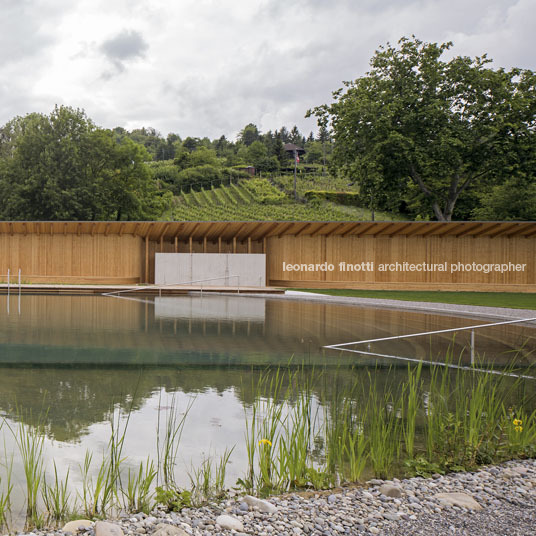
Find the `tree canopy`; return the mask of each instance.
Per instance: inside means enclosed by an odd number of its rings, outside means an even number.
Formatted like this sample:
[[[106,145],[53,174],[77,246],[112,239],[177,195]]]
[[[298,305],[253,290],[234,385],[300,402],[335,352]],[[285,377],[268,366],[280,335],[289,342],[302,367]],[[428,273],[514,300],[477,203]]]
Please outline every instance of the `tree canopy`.
[[[509,70],[492,68],[487,56],[473,58],[458,56],[448,60],[442,59],[453,43],[426,43],[414,38],[401,38],[396,48],[388,44],[380,48],[371,59],[369,72],[334,92],[334,103],[315,108],[307,113],[316,115],[320,126],[330,125],[335,143],[332,164],[336,169],[359,183],[364,196],[386,205],[403,197],[416,217],[450,220],[456,215],[456,205],[465,195],[489,204],[494,201],[488,191],[521,174],[526,179],[518,184],[528,184],[534,180],[534,168],[528,170],[527,162],[534,162],[536,115],[536,75],[532,71],[516,68]]]
[[[0,130],[0,216],[7,219],[22,220],[62,220],[151,219],[161,214],[164,201],[157,191],[145,162],[149,157],[144,147],[135,143],[128,138],[118,141],[114,132],[97,128],[83,111],[61,106],[56,107],[50,115],[36,113],[13,119]]]

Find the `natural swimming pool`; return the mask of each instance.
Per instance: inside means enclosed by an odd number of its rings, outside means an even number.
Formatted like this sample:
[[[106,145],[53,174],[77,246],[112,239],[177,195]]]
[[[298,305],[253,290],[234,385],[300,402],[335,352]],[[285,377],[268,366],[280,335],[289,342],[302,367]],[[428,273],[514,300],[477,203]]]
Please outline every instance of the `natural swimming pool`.
[[[110,434],[110,419],[114,412],[125,421],[130,412],[123,453],[129,465],[134,467],[150,455],[156,457],[157,422],[174,406],[183,414],[191,403],[184,425],[176,467],[178,483],[188,485],[190,472],[209,456],[217,456],[234,447],[226,473],[229,485],[243,477],[247,467],[247,449],[244,441],[245,419],[258,393],[255,387],[265,367],[302,368],[307,376],[322,378],[313,388],[313,407],[323,407],[338,385],[349,384],[367,375],[367,368],[394,366],[381,388],[399,383],[406,376],[408,363],[323,350],[324,345],[465,326],[482,322],[449,316],[268,298],[211,295],[155,298],[120,299],[95,296],[22,296],[20,302],[14,297],[0,296],[0,409],[4,418],[4,466],[17,445],[9,426],[15,431],[22,420],[35,428],[41,422],[44,435],[44,464],[50,472],[50,460],[55,459],[61,476],[70,468],[70,481],[75,488],[81,481],[79,466],[83,464],[87,447],[98,457],[106,448]],[[527,367],[534,360],[536,345],[534,328],[518,325],[492,327],[477,334],[476,347],[484,365],[505,366],[520,348],[522,364]],[[377,352],[426,359],[442,359],[448,352],[468,363],[468,333],[458,333],[453,347],[452,334],[379,343],[372,348]],[[23,463],[16,455],[13,460],[13,502],[20,513],[24,510]],[[3,486],[7,476],[0,470]]]

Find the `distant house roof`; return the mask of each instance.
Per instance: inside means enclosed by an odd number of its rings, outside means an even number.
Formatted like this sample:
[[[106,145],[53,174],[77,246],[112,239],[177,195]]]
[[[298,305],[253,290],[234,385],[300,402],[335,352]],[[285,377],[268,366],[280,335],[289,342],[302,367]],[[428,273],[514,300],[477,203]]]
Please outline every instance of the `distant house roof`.
[[[302,148],[292,143],[288,143],[283,145],[286,152],[292,153],[293,155],[295,151],[299,154],[297,155],[305,154],[306,151]]]

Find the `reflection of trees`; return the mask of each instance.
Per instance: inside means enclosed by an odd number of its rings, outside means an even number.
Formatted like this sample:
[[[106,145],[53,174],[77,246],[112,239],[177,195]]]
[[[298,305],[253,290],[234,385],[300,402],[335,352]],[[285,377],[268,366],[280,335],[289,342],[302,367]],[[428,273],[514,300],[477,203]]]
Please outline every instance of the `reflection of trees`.
[[[35,425],[42,419],[49,437],[62,441],[77,440],[86,433],[90,425],[108,420],[113,405],[119,405],[124,412],[132,406],[133,411],[140,409],[148,398],[162,388],[169,392],[201,393],[210,389],[220,393],[233,388],[240,403],[250,405],[256,394],[258,379],[266,367],[207,366],[203,367],[142,368],[128,367],[92,368],[54,367],[0,368],[0,407],[3,413],[12,419],[18,419],[20,414],[27,423]],[[318,369],[308,368],[305,375],[319,375]],[[320,380],[316,385],[321,386]]]
[[[169,392],[202,393],[210,389],[220,393],[230,389],[234,390],[240,403],[250,405],[257,393],[257,384],[266,367],[204,366],[200,367],[165,367],[152,368],[118,367],[101,368],[46,367],[0,368],[0,407],[3,413],[16,421],[21,415],[28,424],[37,425],[40,418],[44,422],[47,434],[51,438],[62,441],[71,441],[80,439],[92,424],[106,421],[109,417],[111,408],[116,404],[125,412],[131,407],[135,411],[141,408],[148,399],[161,388]],[[358,372],[347,369],[305,367],[301,383],[312,379],[317,396],[329,399],[332,390],[341,384],[353,381],[356,374],[365,374],[362,370]],[[288,376],[284,378],[284,390],[288,385]]]
[[[115,405],[126,411],[131,407],[135,411],[142,408],[147,399],[162,389],[170,393],[179,392],[198,394],[211,390],[221,393],[232,388],[240,404],[251,405],[258,393],[258,386],[261,375],[268,373],[267,386],[276,373],[277,367],[268,370],[263,366],[221,366],[206,366],[157,367],[149,368],[127,367],[92,368],[52,367],[0,368],[0,410],[11,419],[18,419],[20,414],[28,424],[35,425],[41,419],[50,438],[62,441],[75,441],[81,438],[92,424],[108,420],[111,408]],[[294,393],[306,384],[311,384],[315,397],[328,405],[342,393],[348,393],[351,386],[357,385],[356,397],[366,403],[369,381],[369,371],[374,375],[377,390],[397,389],[407,377],[407,368],[405,364],[388,369],[340,366],[310,366],[297,364],[289,367],[296,375],[283,374],[282,391]],[[422,375],[425,387],[429,380],[429,370],[425,366]],[[293,384],[289,386],[289,379],[292,375]],[[536,386],[527,386],[535,392]],[[286,371],[288,367],[283,367],[280,373]]]

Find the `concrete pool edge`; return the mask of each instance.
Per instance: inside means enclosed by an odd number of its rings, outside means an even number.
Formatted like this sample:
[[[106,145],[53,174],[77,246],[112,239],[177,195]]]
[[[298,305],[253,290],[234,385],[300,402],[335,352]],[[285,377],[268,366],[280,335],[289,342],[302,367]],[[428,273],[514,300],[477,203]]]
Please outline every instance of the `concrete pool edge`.
[[[349,306],[380,308],[408,311],[478,318],[501,319],[509,320],[531,318],[536,317],[536,311],[528,309],[518,309],[482,306],[474,306],[433,302],[420,302],[384,299],[335,296],[298,291],[286,290],[284,295],[267,295],[251,293],[243,296],[252,297],[267,297],[271,299],[298,300]]]

